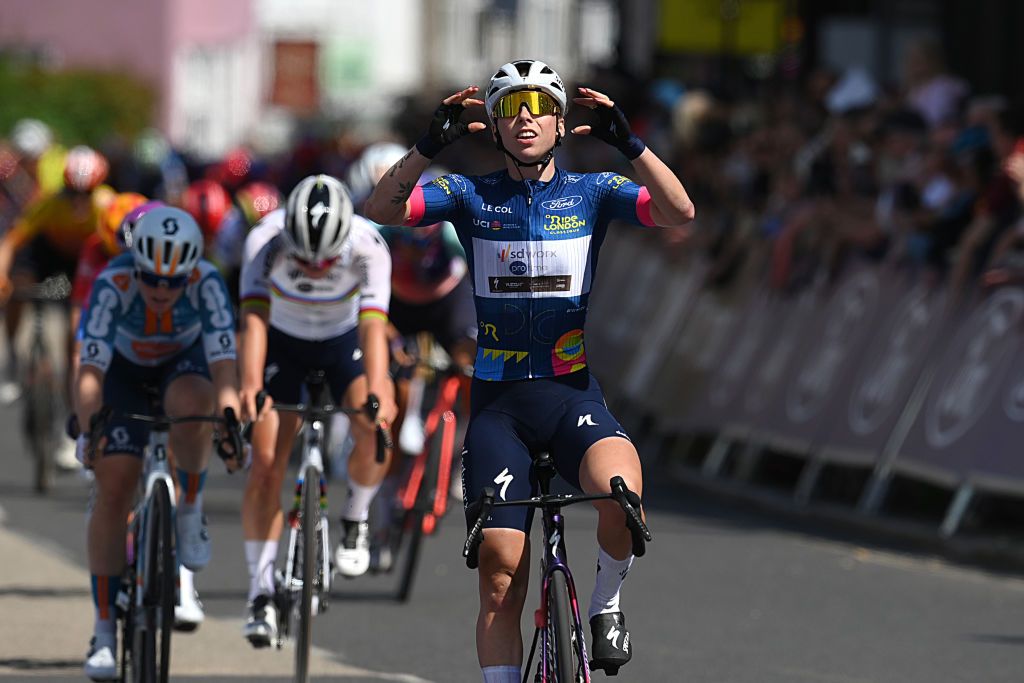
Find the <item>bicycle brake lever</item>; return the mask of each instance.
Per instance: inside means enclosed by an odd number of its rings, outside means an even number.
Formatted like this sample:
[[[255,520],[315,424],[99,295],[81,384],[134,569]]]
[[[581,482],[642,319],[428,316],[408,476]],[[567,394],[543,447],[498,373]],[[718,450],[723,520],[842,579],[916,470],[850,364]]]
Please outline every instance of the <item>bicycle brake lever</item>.
[[[483,490],[483,497],[471,504],[470,508],[477,507],[479,511],[477,518],[467,537],[463,550],[463,554],[468,568],[475,569],[479,567],[479,547],[484,539],[483,525],[489,516],[494,504],[494,489],[488,487]]]
[[[646,542],[652,541],[652,536],[638,511],[643,507],[640,498],[627,487],[621,476],[615,476],[610,481],[613,498],[620,504],[626,516],[626,525],[630,532],[632,539],[632,553],[637,557],[643,556],[646,551]]]

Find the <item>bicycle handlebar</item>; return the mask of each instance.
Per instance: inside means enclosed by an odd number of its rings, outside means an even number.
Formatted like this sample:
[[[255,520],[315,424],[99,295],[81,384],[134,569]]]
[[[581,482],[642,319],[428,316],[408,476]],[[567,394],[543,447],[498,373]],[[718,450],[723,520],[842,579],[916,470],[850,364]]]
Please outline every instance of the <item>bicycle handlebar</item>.
[[[638,558],[646,553],[646,543],[653,539],[639,512],[642,506],[639,496],[628,488],[620,475],[610,479],[611,492],[606,494],[589,494],[585,495],[559,494],[540,495],[528,499],[509,501],[496,501],[494,488],[488,487],[484,488],[481,497],[470,505],[469,511],[476,511],[476,519],[469,532],[463,548],[463,554],[468,568],[475,569],[479,566],[479,547],[484,538],[483,526],[494,507],[524,506],[542,509],[559,509],[568,505],[591,501],[612,499],[619,503],[626,515],[626,524],[632,539],[632,552]]]
[[[308,419],[323,419],[338,413],[352,415],[363,414],[376,424],[376,434],[377,440],[375,457],[377,463],[384,463],[386,456],[386,451],[393,448],[394,444],[387,423],[376,419],[380,406],[379,398],[373,394],[369,394],[365,405],[361,408],[350,408],[329,403],[322,406],[318,406],[310,404],[290,404],[274,403],[272,408],[280,412],[289,412],[299,414]],[[262,390],[256,394],[256,402],[257,414],[261,411],[266,400],[268,394]],[[251,423],[245,428],[244,437],[248,440],[251,434]]]
[[[244,456],[244,445],[241,435],[240,424],[233,409],[229,407],[225,408],[222,416],[210,415],[196,415],[173,417],[162,415],[156,416],[143,414],[115,412],[110,406],[102,406],[90,419],[88,453],[95,453],[107,425],[115,417],[148,423],[158,427],[166,428],[176,424],[209,422],[224,425],[226,429],[226,435],[215,437],[218,456],[224,461],[228,472],[233,473],[242,467]],[[78,433],[72,434],[72,424],[77,428],[77,421],[69,423],[68,434],[77,439]],[[225,440],[232,446],[230,451],[224,448]]]

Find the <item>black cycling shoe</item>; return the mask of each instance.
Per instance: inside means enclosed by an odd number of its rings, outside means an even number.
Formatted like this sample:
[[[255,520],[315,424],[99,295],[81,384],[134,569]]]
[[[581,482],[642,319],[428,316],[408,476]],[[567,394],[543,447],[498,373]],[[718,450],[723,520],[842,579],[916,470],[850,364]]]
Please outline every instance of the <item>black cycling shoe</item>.
[[[603,669],[607,676],[617,675],[619,668],[630,661],[632,653],[629,633],[625,626],[625,620],[622,612],[616,612],[596,615],[590,620],[592,638],[591,661],[589,665],[591,670]]]

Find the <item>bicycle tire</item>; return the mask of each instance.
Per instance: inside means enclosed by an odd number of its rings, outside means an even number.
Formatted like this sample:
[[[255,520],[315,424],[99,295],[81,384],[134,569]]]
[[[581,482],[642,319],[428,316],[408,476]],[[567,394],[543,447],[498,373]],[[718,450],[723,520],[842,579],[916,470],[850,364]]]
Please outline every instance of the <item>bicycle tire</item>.
[[[418,566],[423,537],[423,524],[424,514],[418,505],[404,515],[403,530],[400,540],[405,543],[405,552],[400,554],[404,556],[400,577],[396,594],[397,601],[404,603],[410,599],[416,573]],[[395,550],[400,551],[401,545]]]
[[[25,406],[25,429],[29,447],[34,463],[34,488],[37,493],[46,494],[51,490],[56,474],[55,456],[54,451],[57,445],[53,430],[54,412],[52,404],[53,394],[51,385],[38,378],[30,384]]]
[[[301,559],[302,565],[301,569],[302,585],[298,617],[299,621],[296,643],[296,683],[307,683],[309,676],[309,660],[312,630],[312,600],[317,563],[317,521],[320,515],[319,500],[319,472],[314,466],[308,466],[303,474],[302,500],[299,523],[301,531],[299,539],[302,546],[298,555]]]
[[[428,442],[426,452],[423,457],[427,458],[413,508],[407,512],[403,521],[404,530],[403,535],[406,545],[396,596],[398,602],[405,603],[410,599],[418,567],[424,533],[424,521],[428,512],[433,510],[435,493],[438,479],[438,465],[441,441],[436,427],[433,433],[427,435]]]
[[[174,546],[173,514],[170,493],[164,480],[157,480],[152,490],[146,514],[147,526],[145,533],[146,555],[142,588],[142,612],[134,622],[133,668],[134,672],[133,680],[143,683],[166,683],[169,678],[170,654],[170,641],[173,625],[177,567]]]
[[[578,651],[573,642],[572,634],[574,629],[567,582],[565,575],[560,571],[554,571],[549,580],[547,599],[549,639],[549,647],[553,646],[554,652],[551,659],[554,667],[553,683],[577,683],[580,668],[576,665],[579,661]]]

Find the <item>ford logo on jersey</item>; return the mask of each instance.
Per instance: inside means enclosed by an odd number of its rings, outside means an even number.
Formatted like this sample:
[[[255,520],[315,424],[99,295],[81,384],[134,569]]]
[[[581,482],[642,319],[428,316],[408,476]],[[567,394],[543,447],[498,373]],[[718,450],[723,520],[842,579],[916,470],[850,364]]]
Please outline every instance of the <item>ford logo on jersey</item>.
[[[583,201],[583,197],[578,195],[565,197],[552,200],[548,200],[541,203],[542,207],[549,210],[564,210],[572,208],[578,205]]]
[[[525,275],[528,270],[527,264],[522,261],[513,261],[509,266],[510,272],[514,275]]]

